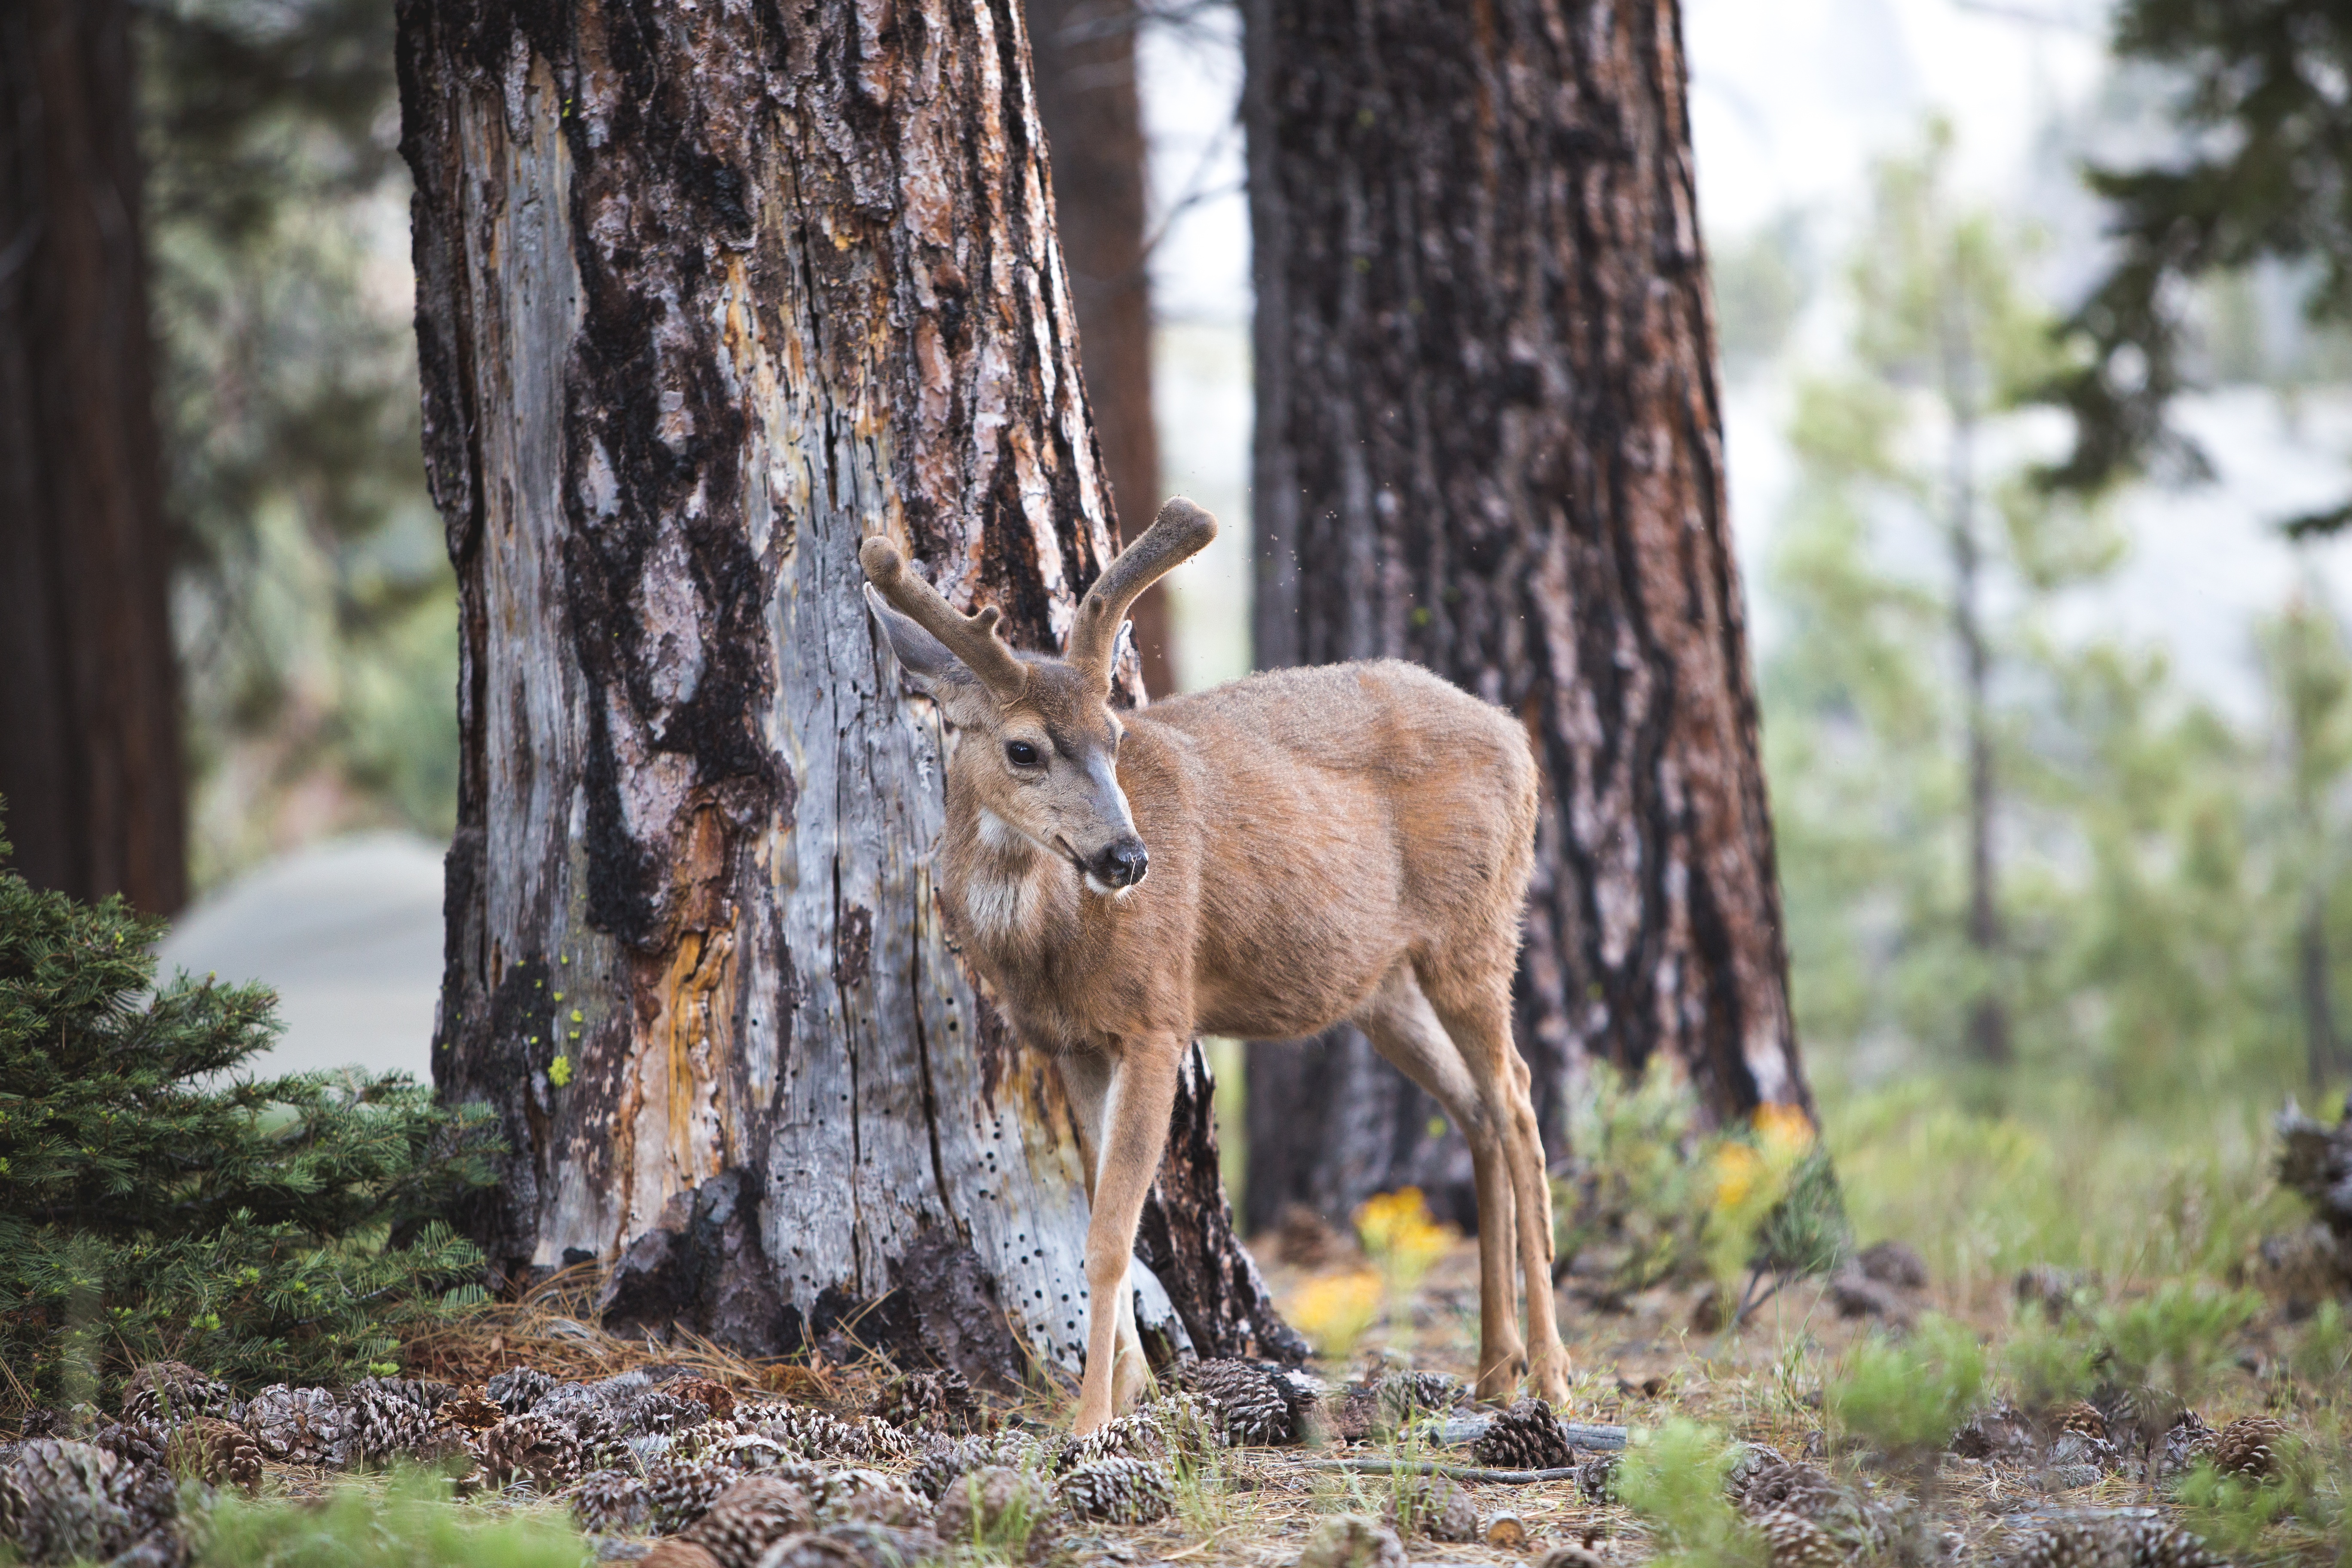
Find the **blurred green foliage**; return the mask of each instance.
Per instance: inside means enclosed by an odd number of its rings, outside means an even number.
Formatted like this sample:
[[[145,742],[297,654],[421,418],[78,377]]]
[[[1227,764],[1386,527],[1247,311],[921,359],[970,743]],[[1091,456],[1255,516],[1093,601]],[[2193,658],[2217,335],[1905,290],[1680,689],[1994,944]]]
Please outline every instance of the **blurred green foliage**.
[[[1735,1454],[1720,1431],[1677,1415],[1627,1447],[1615,1477],[1617,1498],[1641,1517],[1659,1552],[1653,1561],[1675,1568],[1763,1568],[1769,1557],[1763,1536],[1736,1510],[1727,1498],[1724,1484]]]
[[[298,838],[345,828],[391,825],[444,837],[455,823],[456,590],[422,471],[407,247],[407,175],[397,156],[392,8],[374,0],[153,0],[140,9],[151,274],[170,504],[185,542],[173,590],[192,762],[192,873],[201,888]]]
[[[559,1510],[490,1510],[455,1503],[444,1478],[404,1469],[384,1491],[347,1485],[321,1499],[245,1500],[225,1493],[215,1500],[197,1530],[193,1561],[200,1568],[438,1568],[460,1563],[473,1568],[583,1568],[595,1556],[588,1543]]]
[[[275,999],[265,988],[175,979],[158,987],[152,948],[163,927],[114,898],[92,907],[34,888],[0,868],[0,1347],[17,1387],[60,1403],[85,1398],[142,1360],[173,1356],[247,1384],[343,1382],[373,1369],[396,1370],[397,1330],[480,1300],[481,1254],[442,1221],[452,1200],[495,1179],[488,1109],[436,1107],[431,1089],[397,1077],[242,1079],[230,1076],[276,1037]]]
[[[1941,1316],[1928,1316],[1899,1342],[1873,1335],[1857,1342],[1823,1390],[1827,1415],[1845,1432],[1863,1440],[1895,1464],[1926,1473],[1976,1406],[1985,1384],[1985,1355],[1971,1330]]]
[[[2052,372],[2052,325],[2017,279],[2033,238],[1955,200],[1942,171],[1948,145],[1934,132],[1920,153],[1886,163],[1848,279],[1851,332],[1842,362],[1797,387],[1791,433],[1801,475],[1765,565],[1780,623],[1759,669],[1797,1011],[1832,1152],[1859,1237],[1902,1237],[1948,1285],[1969,1289],[2041,1262],[2100,1270],[2111,1282],[2227,1278],[2260,1236],[2294,1216],[2269,1180],[2267,1116],[2288,1092],[2346,1070],[2330,1019],[2352,925],[2339,868],[2352,829],[2352,662],[2343,627],[2314,578],[2256,630],[2269,707],[2255,721],[2231,718],[2189,692],[2161,653],[2108,631],[2079,609],[2125,557],[2125,542],[2101,510],[2037,488],[2032,469],[2059,433],[2032,402]],[[1972,941],[1969,814],[1971,718],[1988,739],[1996,943]],[[1976,518],[1976,616],[1989,673],[1972,710],[1952,536],[1972,497]],[[2010,1066],[1971,1058],[1973,1010],[1988,997],[2001,1008]]]

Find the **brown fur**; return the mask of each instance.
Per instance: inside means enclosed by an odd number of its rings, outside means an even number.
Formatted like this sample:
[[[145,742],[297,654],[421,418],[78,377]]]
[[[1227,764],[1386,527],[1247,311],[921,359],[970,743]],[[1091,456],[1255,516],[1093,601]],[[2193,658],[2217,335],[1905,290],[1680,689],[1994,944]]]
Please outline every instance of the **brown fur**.
[[[1196,1034],[1292,1039],[1349,1019],[1449,1110],[1470,1142],[1478,1179],[1482,1275],[1481,1393],[1507,1394],[1524,1367],[1549,1399],[1565,1401],[1567,1362],[1551,1314],[1549,1194],[1524,1062],[1511,1045],[1509,996],[1532,855],[1538,773],[1524,733],[1507,715],[1416,667],[1390,660],[1271,672],[1118,716],[1108,707],[1107,650],[1076,666],[1028,655],[985,683],[944,645],[994,633],[917,589],[867,542],[869,576],[933,635],[883,618],[902,664],[959,732],[948,770],[942,889],[950,921],[1017,1029],[1057,1057],[1089,1147],[1089,1291],[1117,1310],[1093,1314],[1076,1429],[1091,1431],[1136,1397],[1145,1382],[1126,1277],[1143,1197],[1159,1164],[1181,1058]],[[1118,616],[1148,582],[1205,542],[1205,515],[1177,500],[1109,574],[1118,592],[1081,608],[1081,627]],[[1149,851],[1148,872],[1117,890],[1094,871],[1137,837]],[[1532,1366],[1515,1322],[1515,1273],[1525,1279]],[[1031,745],[1039,763],[1015,766],[1006,750]],[[1162,535],[1173,516],[1198,542]]]

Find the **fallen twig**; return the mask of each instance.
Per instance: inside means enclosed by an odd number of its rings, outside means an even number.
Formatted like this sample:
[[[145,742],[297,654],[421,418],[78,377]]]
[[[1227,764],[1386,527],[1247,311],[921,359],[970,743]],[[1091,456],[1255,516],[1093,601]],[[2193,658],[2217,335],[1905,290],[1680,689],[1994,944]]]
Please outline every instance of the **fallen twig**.
[[[1501,1469],[1478,1467],[1448,1465],[1431,1461],[1382,1459],[1307,1460],[1301,1468],[1321,1472],[1379,1475],[1416,1474],[1433,1475],[1458,1481],[1495,1484],[1529,1484],[1574,1479],[1578,1472],[1573,1467],[1536,1469]]]

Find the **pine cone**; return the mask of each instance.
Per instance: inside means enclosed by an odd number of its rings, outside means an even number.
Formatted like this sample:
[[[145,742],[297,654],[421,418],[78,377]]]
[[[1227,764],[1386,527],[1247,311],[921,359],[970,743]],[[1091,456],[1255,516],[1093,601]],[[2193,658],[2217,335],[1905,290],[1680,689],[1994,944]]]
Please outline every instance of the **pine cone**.
[[[506,1418],[507,1413],[502,1406],[488,1397],[483,1389],[478,1386],[459,1390],[436,1409],[436,1419],[443,1425],[469,1432],[483,1432]]]
[[[1573,1463],[1573,1453],[1556,1416],[1544,1400],[1531,1397],[1520,1400],[1500,1415],[1473,1447],[1474,1457],[1480,1465],[1507,1469],[1540,1469],[1564,1468]]]
[[[1255,1363],[1235,1359],[1213,1359],[1193,1363],[1182,1370],[1179,1381],[1184,1390],[1211,1403],[1225,1439],[1231,1443],[1253,1445],[1286,1444],[1293,1439],[1294,1426],[1290,1404],[1275,1378]]]
[[[2184,1409],[2165,1434],[2158,1473],[2163,1476],[2177,1476],[2193,1468],[2197,1461],[2213,1449],[2219,1434],[2192,1411]]]
[[[734,1472],[719,1466],[665,1459],[648,1466],[644,1481],[651,1505],[651,1521],[657,1533],[675,1533],[703,1516],[719,1494],[739,1479]]]
[[[249,1495],[258,1489],[264,1457],[251,1435],[239,1426],[214,1417],[203,1416],[187,1423],[173,1431],[167,1461],[174,1473],[192,1474],[211,1486],[234,1485]]]
[[[2202,1540],[2160,1520],[2101,1516],[2052,1521],[2025,1535],[2004,1563],[2004,1568],[2229,1568],[2227,1563],[2207,1549]]]
[[[955,1480],[973,1471],[992,1467],[1034,1468],[1043,1452],[1034,1439],[1022,1433],[1010,1431],[988,1437],[970,1437],[952,1442],[935,1443],[916,1464],[907,1479],[916,1490],[935,1500],[941,1498]]]
[[[569,1427],[559,1422],[535,1415],[511,1415],[476,1437],[470,1445],[484,1475],[494,1485],[503,1486],[519,1476],[528,1476],[541,1491],[556,1489],[575,1479],[583,1472],[579,1442]]]
[[[667,1380],[656,1386],[658,1392],[680,1402],[701,1405],[709,1412],[705,1419],[732,1420],[739,1403],[735,1394],[722,1384],[708,1377],[690,1375]]]
[[[625,1468],[604,1468],[593,1472],[583,1480],[572,1497],[573,1514],[583,1531],[594,1533],[618,1533],[635,1531],[645,1524],[652,1512],[652,1502],[644,1479]]]
[[[1790,1461],[1776,1449],[1767,1445],[1743,1442],[1734,1446],[1732,1459],[1725,1473],[1723,1484],[1726,1497],[1737,1506],[1746,1508],[1748,1495],[1765,1478],[1789,1468]]]
[[[1065,1471],[1108,1458],[1115,1458],[1153,1462],[1169,1457],[1170,1448],[1166,1432],[1149,1412],[1140,1410],[1115,1418],[1090,1434],[1066,1438],[1056,1462],[1056,1468]]]
[[[365,1462],[380,1462],[424,1445],[436,1425],[431,1411],[404,1393],[401,1384],[389,1380],[363,1379],[347,1390],[346,1398],[349,1447],[354,1459]]]
[[[1620,1458],[1616,1452],[1603,1451],[1595,1454],[1577,1467],[1576,1482],[1580,1499],[1589,1506],[1603,1506],[1618,1501],[1615,1490]]]
[[[1395,1490],[1386,1521],[1401,1534],[1419,1533],[1439,1542],[1459,1542],[1475,1541],[1479,1535],[1479,1520],[1475,1503],[1465,1490],[1442,1476],[1419,1475],[1407,1478]]]
[[[2053,1467],[2094,1467],[2103,1474],[2114,1472],[2121,1468],[2121,1457],[2113,1445],[2105,1439],[2076,1431],[2063,1431],[2052,1445],[2046,1458]]]
[[[703,1545],[677,1539],[656,1542],[646,1555],[637,1560],[640,1568],[722,1568],[717,1558]]]
[[[1360,1514],[1340,1514],[1326,1519],[1318,1525],[1297,1562],[1296,1568],[1405,1568],[1406,1557],[1402,1542],[1393,1531]]]
[[[1154,1522],[1172,1511],[1174,1500],[1172,1482],[1164,1467],[1135,1458],[1114,1457],[1079,1465],[1062,1477],[1056,1491],[1062,1506],[1075,1518],[1085,1522],[1132,1525]]]
[[[923,1435],[969,1433],[978,1425],[982,1413],[972,1389],[961,1373],[950,1368],[937,1371],[919,1371],[901,1374],[886,1385],[869,1411],[874,1417],[909,1433]]]
[[[2285,1425],[2275,1417],[2257,1415],[2239,1418],[2227,1424],[2213,1438],[2210,1451],[2215,1468],[2221,1472],[2266,1479],[2278,1475],[2283,1468],[2284,1441],[2288,1435]]]
[[[1734,1500],[1738,1506],[1752,1518],[1776,1511],[1788,1511],[1818,1523],[1832,1513],[1844,1500],[1844,1492],[1827,1474],[1810,1465],[1783,1462],[1778,1466],[1765,1465],[1745,1479]]]
[[[114,1454],[123,1464],[138,1468],[168,1470],[171,1431],[159,1424],[144,1421],[128,1421],[100,1426],[87,1440],[93,1446]]]
[[[1976,1414],[1956,1433],[1949,1446],[1952,1453],[1962,1458],[2016,1464],[2029,1462],[2039,1449],[2026,1418],[2005,1401],[1997,1401],[1990,1407]]]
[[[1772,1510],[1762,1515],[1754,1521],[1766,1540],[1771,1568],[1843,1568],[1848,1554],[1828,1533],[1809,1519],[1785,1510]]]
[[[327,1389],[291,1386],[281,1384],[264,1388],[247,1405],[246,1425],[266,1458],[284,1463],[306,1466],[342,1465],[347,1462],[348,1416],[344,1408]]]
[[[40,1437],[20,1444],[0,1471],[0,1535],[14,1542],[26,1562],[43,1563],[111,1558],[127,1550],[161,1522],[162,1501],[151,1483],[157,1479],[168,1489],[169,1477],[144,1478],[112,1453],[89,1444]]]
[[[827,1476],[820,1485],[816,1500],[819,1520],[825,1524],[865,1523],[915,1529],[929,1521],[931,1501],[895,1477],[874,1469],[850,1468]]]
[[[2111,1440],[2107,1420],[2098,1407],[2086,1401],[2078,1400],[2058,1411],[2059,1430],[2065,1432],[2074,1432],[2104,1441]]]
[[[1393,1431],[1419,1416],[1443,1413],[1459,1402],[1465,1388],[1461,1380],[1444,1373],[1424,1371],[1390,1373],[1378,1383],[1378,1415],[1384,1427]]]
[[[125,1383],[121,1406],[123,1420],[169,1425],[202,1415],[238,1418],[229,1384],[175,1360],[146,1363],[136,1369]]]
[[[1054,1500],[1043,1483],[1021,1470],[993,1465],[959,1477],[940,1493],[933,1519],[934,1533],[951,1545],[978,1547],[1024,1544],[1030,1529],[1050,1513]]]
[[[525,1365],[517,1365],[490,1378],[485,1391],[486,1397],[498,1405],[509,1416],[530,1413],[540,1398],[553,1389],[557,1382],[551,1375]]]
[[[815,1508],[806,1489],[789,1482],[761,1475],[737,1480],[715,1499],[707,1513],[679,1534],[679,1539],[702,1545],[723,1568],[754,1568],[772,1543],[788,1534],[811,1529]]]

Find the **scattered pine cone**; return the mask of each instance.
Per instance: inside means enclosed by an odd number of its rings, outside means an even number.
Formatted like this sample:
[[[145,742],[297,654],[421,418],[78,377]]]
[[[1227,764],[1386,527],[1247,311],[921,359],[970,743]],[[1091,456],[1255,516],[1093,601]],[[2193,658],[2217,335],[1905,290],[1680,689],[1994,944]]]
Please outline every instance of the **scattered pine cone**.
[[[748,1421],[739,1416],[738,1426],[777,1442],[790,1452],[809,1458],[852,1462],[904,1457],[915,1451],[915,1440],[891,1425],[866,1418],[845,1420],[805,1407],[785,1405],[760,1406],[756,1417]]]
[[[910,1433],[920,1435],[968,1433],[979,1423],[982,1412],[969,1382],[956,1370],[950,1368],[938,1371],[919,1371],[902,1374],[887,1384],[870,1410],[872,1416]]]
[[[556,1387],[557,1380],[550,1374],[526,1365],[517,1365],[489,1378],[484,1395],[510,1416],[530,1413],[540,1398]]]
[[[1723,1483],[1726,1497],[1737,1506],[1746,1508],[1749,1492],[1765,1478],[1788,1468],[1790,1462],[1785,1456],[1768,1445],[1743,1442],[1735,1445],[1731,1461],[1725,1473]]]
[[[933,1518],[933,1531],[944,1542],[965,1546],[999,1546],[1019,1543],[1007,1538],[1024,1535],[1052,1510],[1054,1500],[1042,1483],[1022,1470],[992,1465],[957,1478],[940,1493]]]
[[[2281,1420],[2263,1415],[2235,1419],[2221,1428],[2212,1440],[2210,1450],[2215,1468],[2221,1472],[2266,1479],[2278,1475],[2282,1470],[2287,1428]]]
[[[2039,1449],[2031,1426],[2021,1414],[2005,1401],[1997,1400],[1992,1405],[1976,1414],[1956,1433],[1949,1446],[1952,1453],[1962,1458],[2009,1463],[2023,1463],[2032,1459]]]
[[[170,1467],[176,1473],[192,1474],[211,1486],[234,1485],[249,1495],[257,1490],[261,1478],[263,1457],[257,1443],[243,1427],[215,1417],[200,1416],[173,1430],[168,1458]]]
[[[2228,1568],[2228,1564],[2207,1548],[2201,1539],[2157,1519],[2128,1519],[2107,1516],[2051,1521],[2026,1535],[2003,1563],[2003,1568]]]
[[[2098,1407],[2086,1401],[2078,1400],[2058,1411],[2060,1431],[2074,1432],[2104,1441],[2111,1440],[2107,1419]]]
[[[718,1496],[739,1479],[734,1472],[719,1466],[661,1459],[647,1467],[644,1481],[651,1506],[650,1521],[656,1532],[674,1533],[682,1530],[706,1513]]]
[[[1377,1397],[1380,1420],[1388,1430],[1402,1427],[1416,1417],[1444,1413],[1458,1403],[1465,1388],[1462,1380],[1443,1373],[1425,1371],[1390,1373],[1380,1380]]]
[[[534,1414],[510,1416],[475,1437],[470,1446],[485,1476],[492,1484],[503,1486],[518,1477],[528,1477],[541,1490],[552,1490],[578,1478],[583,1470],[579,1442],[568,1426]]]
[[[970,1437],[951,1442],[935,1443],[916,1464],[907,1479],[915,1489],[934,1500],[940,1499],[955,1480],[975,1470],[989,1468],[1034,1468],[1042,1451],[1034,1440],[1018,1432],[1004,1432],[990,1437]]]
[[[2094,1467],[2103,1474],[2114,1472],[2121,1468],[2122,1458],[2113,1444],[2105,1439],[2076,1431],[2063,1431],[2051,1446],[2046,1458],[2053,1467]]]
[[[1276,1379],[1254,1362],[1234,1359],[1210,1359],[1190,1363],[1178,1377],[1182,1389],[1211,1403],[1224,1438],[1231,1444],[1272,1445],[1290,1442],[1295,1435],[1291,1405]]]
[[[896,1477],[874,1469],[850,1468],[824,1477],[815,1501],[820,1521],[825,1524],[872,1524],[900,1528],[918,1528],[928,1522],[932,1511],[931,1501]]]
[[[1615,1503],[1618,1500],[1615,1489],[1621,1456],[1614,1452],[1603,1451],[1595,1454],[1577,1467],[1576,1482],[1580,1499],[1589,1506],[1602,1506]]]
[[[168,1476],[145,1476],[108,1450],[85,1443],[40,1437],[19,1445],[0,1470],[0,1534],[14,1543],[25,1561],[41,1563],[112,1559],[168,1521],[175,1504]]]
[[[690,1375],[667,1380],[657,1385],[656,1391],[679,1401],[702,1405],[708,1413],[704,1419],[732,1420],[738,1402],[734,1394],[722,1384],[708,1377]]]
[[[714,1500],[708,1512],[680,1533],[679,1539],[703,1546],[722,1568],[754,1568],[771,1545],[786,1535],[812,1528],[816,1510],[807,1490],[791,1482],[765,1476],[749,1476],[735,1481]]]
[[[1786,1462],[1762,1466],[1744,1480],[1733,1500],[1743,1511],[1757,1518],[1774,1511],[1788,1511],[1818,1523],[1833,1512],[1844,1500],[1844,1493],[1831,1477],[1813,1466]]]
[[[1766,1539],[1771,1568],[1843,1568],[1848,1554],[1831,1535],[1811,1521],[1798,1514],[1778,1510],[1762,1514],[1754,1522]]]
[[[1406,1557],[1402,1544],[1395,1531],[1361,1514],[1339,1514],[1324,1520],[1313,1531],[1295,1568],[1405,1568]]]
[[[352,1386],[346,1393],[348,1447],[353,1459],[367,1462],[379,1462],[424,1446],[437,1425],[430,1409],[408,1395],[400,1384],[390,1380],[364,1379]]]
[[[170,1428],[152,1422],[135,1420],[111,1424],[100,1427],[87,1439],[93,1446],[112,1453],[125,1465],[153,1469],[169,1469]]]
[[[281,1384],[264,1388],[247,1405],[246,1425],[266,1458],[291,1465],[339,1467],[348,1462],[349,1417],[346,1409],[331,1392],[321,1388],[291,1386]]]
[[[2171,1476],[2185,1473],[2214,1447],[2219,1434],[2192,1410],[2184,1409],[2165,1434],[2161,1450],[2159,1475]]]
[[[1545,1401],[1532,1397],[1520,1400],[1500,1415],[1473,1447],[1474,1457],[1480,1465],[1505,1469],[1540,1469],[1564,1468],[1573,1464],[1573,1453],[1558,1419]]]
[[[1055,1466],[1063,1471],[1113,1458],[1149,1462],[1166,1458],[1170,1450],[1167,1434],[1148,1410],[1139,1410],[1114,1419],[1089,1434],[1066,1439]]]
[[[1408,1478],[1395,1491],[1386,1520],[1400,1534],[1417,1533],[1439,1542],[1462,1542],[1478,1539],[1479,1519],[1475,1502],[1465,1489],[1441,1476],[1419,1475]]]
[[[1061,1504],[1074,1518],[1085,1522],[1134,1525],[1153,1522],[1172,1512],[1174,1499],[1172,1481],[1163,1466],[1133,1458],[1113,1457],[1078,1465],[1062,1477],[1056,1491]]]
[[[617,1533],[634,1531],[645,1525],[652,1512],[652,1501],[644,1479],[627,1469],[616,1468],[599,1469],[585,1478],[572,1497],[573,1515],[584,1531],[595,1533]]]
[[[468,1432],[485,1431],[507,1417],[505,1409],[488,1397],[479,1386],[459,1390],[437,1407],[435,1413],[440,1424]]]
[[[718,1560],[704,1545],[677,1539],[669,1539],[655,1542],[647,1554],[637,1560],[640,1568],[722,1568]]]
[[[142,1364],[131,1374],[124,1386],[121,1406],[123,1419],[168,1425],[206,1415],[238,1419],[229,1384],[184,1363],[160,1360]]]

